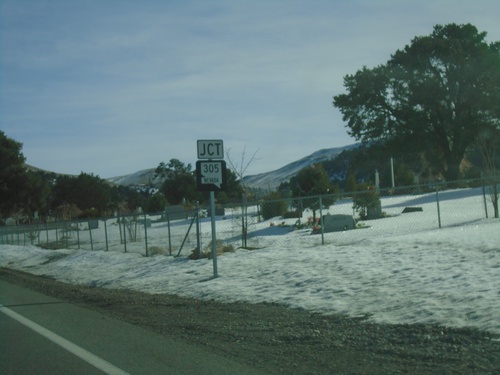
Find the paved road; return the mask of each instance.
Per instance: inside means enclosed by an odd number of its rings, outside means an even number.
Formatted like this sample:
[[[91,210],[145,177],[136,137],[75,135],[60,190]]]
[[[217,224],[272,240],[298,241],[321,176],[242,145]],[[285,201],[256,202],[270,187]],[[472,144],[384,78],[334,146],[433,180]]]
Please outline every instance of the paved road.
[[[97,313],[0,280],[0,374],[11,375],[38,374],[36,375],[79,374],[93,375],[98,374],[120,375],[133,374],[169,375],[178,374],[262,374],[257,371],[200,348],[159,335]]]

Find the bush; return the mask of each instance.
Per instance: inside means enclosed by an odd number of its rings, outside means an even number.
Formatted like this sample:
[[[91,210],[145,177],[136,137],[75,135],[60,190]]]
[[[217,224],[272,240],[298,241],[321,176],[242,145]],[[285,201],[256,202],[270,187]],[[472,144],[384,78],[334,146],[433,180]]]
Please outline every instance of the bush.
[[[63,204],[55,209],[54,212],[55,216],[59,219],[64,220],[70,220],[76,218],[81,217],[82,213],[82,211],[74,204]]]
[[[302,212],[299,210],[295,210],[297,211],[290,211],[284,212],[282,216],[284,219],[299,218],[299,219],[302,218]]]
[[[98,210],[94,208],[90,208],[90,209],[83,210],[79,216],[79,218],[85,219],[88,218],[98,218],[102,215],[101,214]]]
[[[287,202],[281,199],[280,198],[280,194],[277,192],[273,192],[266,196],[263,201],[261,205],[261,214],[264,220],[267,220],[274,217],[279,216],[283,216],[287,209]]]
[[[379,192],[373,187],[365,184],[358,185],[358,190],[356,194],[353,194],[353,207],[358,213],[361,219],[365,220],[368,219],[374,219],[378,218],[382,216],[381,209],[381,204]]]

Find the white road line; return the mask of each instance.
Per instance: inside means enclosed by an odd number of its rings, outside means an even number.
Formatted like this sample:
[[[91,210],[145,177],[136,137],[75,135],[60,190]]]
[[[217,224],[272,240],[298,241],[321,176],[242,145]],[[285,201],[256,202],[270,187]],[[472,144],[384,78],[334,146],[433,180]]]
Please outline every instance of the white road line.
[[[97,368],[109,375],[130,375],[130,374],[113,365],[71,342],[43,327],[2,305],[0,305],[0,311],[48,339]]]

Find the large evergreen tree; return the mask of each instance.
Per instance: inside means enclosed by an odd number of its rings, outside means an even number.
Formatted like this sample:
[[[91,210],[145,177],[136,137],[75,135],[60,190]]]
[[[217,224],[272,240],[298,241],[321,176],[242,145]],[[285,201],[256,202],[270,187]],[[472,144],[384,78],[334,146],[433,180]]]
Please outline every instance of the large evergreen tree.
[[[6,217],[21,210],[24,206],[25,194],[25,190],[28,180],[26,168],[24,164],[25,158],[22,152],[22,143],[16,141],[6,136],[4,132],[0,130],[0,217]]]
[[[334,203],[333,193],[333,187],[326,172],[321,163],[305,168],[299,171],[297,175],[291,178],[290,182],[290,186],[293,196],[296,197],[301,198],[303,208],[309,208],[313,210],[313,219],[316,220],[316,210],[319,209],[319,195],[326,195],[323,200],[324,206],[329,206]]]
[[[12,215],[22,217],[26,220],[32,220],[35,211],[43,215],[46,211],[47,200],[50,192],[50,187],[46,178],[44,178],[43,173],[31,171],[25,164],[25,158],[22,152],[22,143],[16,141],[6,136],[4,132],[0,131],[0,218],[5,218]]]
[[[97,176],[90,174],[86,174],[82,172],[78,177],[72,176],[62,175],[58,177],[52,192],[52,208],[56,208],[66,204],[74,204],[82,211],[95,209],[95,214],[104,215],[111,202],[111,187],[103,180]]]
[[[406,152],[422,153],[449,180],[458,179],[459,167],[468,147],[474,143],[480,133],[486,129],[495,127],[500,117],[500,42],[488,44],[485,40],[486,34],[470,24],[464,25],[449,24],[445,26],[436,25],[432,35],[414,38],[409,46],[396,52],[386,64],[370,69],[364,67],[353,75],[347,75],[343,81],[348,93],[334,96],[334,106],[340,109],[347,124],[349,134],[364,142],[382,141],[395,150],[404,148]]]
[[[190,202],[195,201],[198,197],[198,192],[196,189],[196,179],[191,164],[185,164],[177,159],[171,159],[168,164],[161,162],[155,171],[155,177],[161,177],[164,181],[161,190],[170,204],[179,204],[185,202]]]

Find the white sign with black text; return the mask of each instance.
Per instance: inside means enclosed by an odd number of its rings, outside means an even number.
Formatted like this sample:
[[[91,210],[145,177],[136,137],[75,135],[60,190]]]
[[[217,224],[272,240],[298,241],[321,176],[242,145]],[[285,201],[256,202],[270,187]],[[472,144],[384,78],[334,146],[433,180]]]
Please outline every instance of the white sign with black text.
[[[223,140],[197,140],[198,159],[223,159],[224,157],[223,144]]]
[[[225,190],[226,180],[226,166],[225,161],[221,160],[212,160],[208,161],[196,161],[196,173],[198,190],[203,191],[214,191]]]

